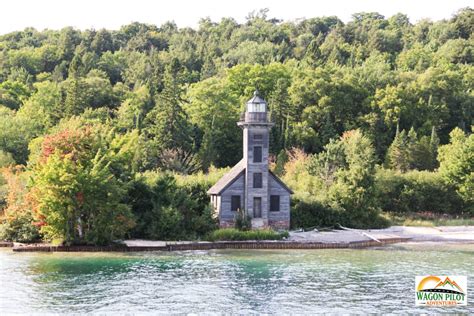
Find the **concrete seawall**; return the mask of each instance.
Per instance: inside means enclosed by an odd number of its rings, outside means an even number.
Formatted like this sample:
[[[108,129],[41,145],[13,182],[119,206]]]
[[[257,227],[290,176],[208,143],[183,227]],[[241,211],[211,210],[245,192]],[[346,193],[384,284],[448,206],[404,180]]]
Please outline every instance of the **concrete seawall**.
[[[293,241],[229,241],[207,242],[173,242],[165,243],[161,246],[67,246],[35,245],[29,246],[15,246],[12,250],[16,252],[132,252],[155,251],[176,251],[199,250],[224,249],[329,249],[352,248],[363,248],[403,242],[407,241],[411,238],[390,238],[377,241],[372,240],[368,241],[355,241],[344,243],[332,243]]]

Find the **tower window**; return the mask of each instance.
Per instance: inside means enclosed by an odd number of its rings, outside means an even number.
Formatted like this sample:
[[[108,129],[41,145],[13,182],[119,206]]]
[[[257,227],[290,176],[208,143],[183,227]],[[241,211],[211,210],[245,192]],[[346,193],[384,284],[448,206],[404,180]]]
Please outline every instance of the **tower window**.
[[[280,210],[280,196],[278,195],[271,195],[270,198],[270,211],[275,212],[279,212]]]
[[[254,163],[258,163],[262,162],[262,147],[260,146],[254,146],[253,151],[253,161]]]
[[[247,106],[247,111],[250,112],[266,112],[266,111],[265,107],[266,103],[248,103]]]
[[[254,140],[262,140],[263,139],[263,135],[261,134],[254,134],[253,136]]]
[[[262,173],[254,173],[253,176],[253,188],[262,188]]]
[[[241,207],[241,199],[240,195],[232,195],[231,200],[231,211],[236,211],[240,209]]]

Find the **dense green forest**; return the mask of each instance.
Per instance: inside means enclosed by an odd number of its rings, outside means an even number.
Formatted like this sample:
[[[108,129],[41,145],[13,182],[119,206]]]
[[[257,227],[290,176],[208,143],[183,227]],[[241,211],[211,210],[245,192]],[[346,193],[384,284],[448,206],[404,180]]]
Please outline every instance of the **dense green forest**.
[[[474,214],[474,137],[472,133],[474,110],[474,9],[464,8],[453,14],[451,19],[438,21],[422,20],[414,24],[403,14],[385,17],[377,13],[356,13],[348,24],[335,17],[320,17],[291,22],[270,18],[267,9],[251,13],[243,25],[228,17],[217,22],[202,18],[197,29],[179,28],[172,21],[159,26],[137,23],[126,25],[115,31],[65,29],[37,31],[31,28],[0,36],[0,167],[4,167],[0,193],[3,212],[1,234],[7,239],[32,240],[40,237],[71,242],[105,243],[125,236],[162,239],[199,238],[216,228],[205,192],[226,170],[241,159],[242,135],[236,124],[245,102],[256,88],[268,102],[275,124],[271,137],[272,167],[294,190],[293,227],[330,225],[341,223],[353,227],[376,227],[390,224],[379,212],[424,212],[468,216]]]

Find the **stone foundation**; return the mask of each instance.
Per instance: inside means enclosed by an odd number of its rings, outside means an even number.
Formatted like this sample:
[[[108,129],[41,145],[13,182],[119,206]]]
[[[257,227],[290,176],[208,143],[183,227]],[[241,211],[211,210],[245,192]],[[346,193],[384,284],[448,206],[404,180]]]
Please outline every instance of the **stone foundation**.
[[[265,229],[270,227],[277,230],[289,230],[290,226],[290,221],[288,220],[271,221],[271,220],[267,222],[266,221],[262,221],[261,225],[257,226],[255,224],[253,219],[252,221],[252,229]],[[235,221],[231,220],[221,220],[219,223],[219,227],[222,228],[234,228],[235,226]]]
[[[268,222],[269,221],[261,218],[252,218],[251,221],[251,225],[252,229],[258,230],[259,229],[266,229],[269,227]]]
[[[235,226],[235,222],[232,220],[220,220],[219,225],[220,228],[234,228]]]
[[[274,229],[280,229],[289,230],[290,226],[290,222],[289,220],[285,220],[275,221],[270,220],[268,225]]]

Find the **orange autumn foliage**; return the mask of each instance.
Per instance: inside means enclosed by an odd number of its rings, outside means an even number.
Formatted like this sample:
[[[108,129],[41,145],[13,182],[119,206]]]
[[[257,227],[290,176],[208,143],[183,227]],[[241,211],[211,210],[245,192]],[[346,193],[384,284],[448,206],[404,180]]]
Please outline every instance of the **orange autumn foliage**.
[[[79,160],[83,154],[88,152],[91,146],[93,135],[92,131],[90,127],[85,127],[78,130],[73,130],[67,129],[55,134],[45,136],[41,146],[40,161],[44,163],[53,153],[58,152],[63,156],[68,156],[73,161]]]
[[[3,168],[1,170],[2,175],[6,182],[7,190],[8,193],[6,197],[6,206],[0,214],[0,219],[6,221],[13,221],[25,215],[31,215],[31,217],[38,220],[32,224],[36,226],[40,226],[45,225],[44,218],[41,217],[38,211],[38,204],[32,192],[35,189],[28,190],[24,176],[25,167],[18,165],[19,166],[14,166]]]

